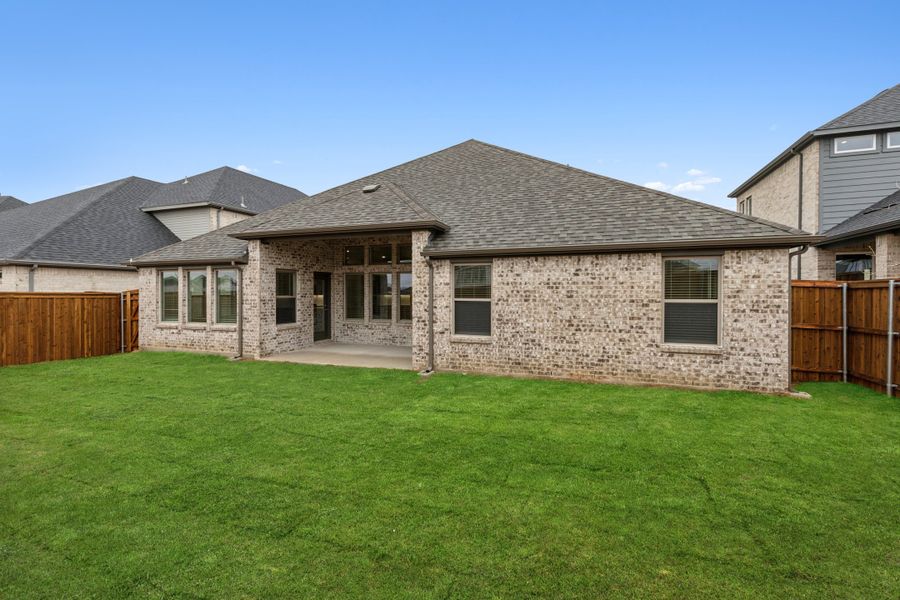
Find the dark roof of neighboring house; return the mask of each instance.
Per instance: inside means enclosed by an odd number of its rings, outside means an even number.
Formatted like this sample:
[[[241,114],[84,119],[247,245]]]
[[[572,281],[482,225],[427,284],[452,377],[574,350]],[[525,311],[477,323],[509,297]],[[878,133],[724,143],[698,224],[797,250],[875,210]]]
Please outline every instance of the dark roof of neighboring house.
[[[900,228],[900,191],[899,189],[878,202],[840,223],[825,233],[821,244],[826,245],[854,238],[873,234],[893,229]]]
[[[839,134],[895,128],[900,128],[900,84],[885,90],[840,116],[805,134],[789,147],[731,192],[728,197],[738,196],[778,167],[796,152],[804,148],[816,138]]]
[[[307,197],[303,192],[230,167],[222,167],[217,169],[185,178],[161,186],[143,203],[142,208],[148,212],[170,208],[183,208],[187,206],[206,206],[219,207],[252,215],[257,214],[299,199]]]
[[[0,263],[47,264],[94,266],[112,268],[122,268],[122,263],[132,257],[177,241],[177,237],[154,217],[141,211],[140,206],[161,183],[135,177],[130,177],[27,205],[9,213],[0,220]]]
[[[675,248],[789,246],[815,241],[812,236],[794,229],[477,141],[471,140],[332,189],[235,224],[226,233],[244,239],[323,235],[348,232],[421,228],[437,231],[426,251],[433,256],[566,253]],[[182,243],[149,256],[139,257],[139,262],[191,260],[234,258],[239,249],[219,240],[216,232],[197,238],[199,244]],[[376,192],[362,193],[365,186],[382,185]],[[201,250],[210,252],[206,257],[196,252]],[[226,249],[232,256],[217,254]]]
[[[27,203],[19,199],[12,196],[7,195],[5,196],[0,196],[0,212],[17,208],[28,205]]]

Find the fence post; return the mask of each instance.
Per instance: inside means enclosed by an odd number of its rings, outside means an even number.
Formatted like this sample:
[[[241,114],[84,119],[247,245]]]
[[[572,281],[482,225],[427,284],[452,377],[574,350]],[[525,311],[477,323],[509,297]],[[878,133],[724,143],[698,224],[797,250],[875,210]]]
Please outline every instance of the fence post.
[[[119,314],[120,318],[120,353],[125,353],[125,293],[123,292],[119,294],[120,298]]]
[[[848,378],[848,328],[847,309],[848,287],[846,282],[841,285],[842,291],[841,295],[842,301],[842,374],[843,382],[847,382]]]
[[[893,363],[894,331],[894,290],[895,282],[893,279],[888,282],[888,302],[887,353],[886,391],[888,396],[893,397]]]

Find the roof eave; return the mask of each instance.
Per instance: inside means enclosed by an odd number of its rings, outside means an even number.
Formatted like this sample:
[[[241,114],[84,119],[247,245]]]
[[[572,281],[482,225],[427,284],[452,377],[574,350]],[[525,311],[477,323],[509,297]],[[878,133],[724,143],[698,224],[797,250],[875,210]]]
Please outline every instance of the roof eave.
[[[448,226],[439,220],[424,220],[420,221],[364,225],[342,226],[278,230],[268,230],[236,232],[228,235],[235,238],[244,240],[307,237],[330,236],[346,234],[377,233],[391,233],[401,231],[407,231],[423,229],[429,229],[443,232],[449,230]]]
[[[816,136],[816,132],[808,132],[800,138],[785,150],[773,159],[729,194],[728,198],[734,198],[754,185],[765,177],[798,151],[806,147]]]
[[[231,207],[219,203],[205,202],[190,203],[158,206],[142,207],[141,211],[149,213],[182,209],[205,207],[228,210],[234,212],[250,215],[255,215],[259,213],[248,209]]]
[[[237,257],[194,258],[188,259],[151,259],[143,260],[137,259],[130,261],[128,264],[134,267],[172,266],[217,265],[247,264],[247,254]]]
[[[59,261],[50,261],[39,259],[0,259],[0,266],[4,265],[17,266],[31,266],[61,268],[87,269],[110,270],[125,270],[130,271],[135,268],[122,264],[90,263],[82,263]]]
[[[815,245],[824,247],[854,239],[888,231],[900,228],[900,219],[895,220],[868,227],[850,231],[845,233],[834,236],[821,236],[822,240]]]
[[[452,250],[444,250],[427,248],[423,251],[424,255],[433,258],[483,257],[542,255],[589,254],[647,252],[677,250],[690,251],[694,250],[764,248],[789,248],[813,244],[820,240],[820,236],[802,235],[804,236],[779,236],[763,238],[716,239],[621,243],[534,247],[502,248],[475,248]]]

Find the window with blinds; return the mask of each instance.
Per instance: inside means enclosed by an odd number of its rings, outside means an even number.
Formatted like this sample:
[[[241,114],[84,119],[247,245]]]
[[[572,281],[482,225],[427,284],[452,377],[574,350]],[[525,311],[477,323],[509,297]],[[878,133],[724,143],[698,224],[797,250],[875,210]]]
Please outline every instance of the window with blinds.
[[[364,275],[361,273],[345,273],[345,317],[348,319],[364,319]]]
[[[178,271],[160,271],[160,320],[166,322],[178,322]]]
[[[292,271],[276,271],[276,324],[288,324],[296,322],[296,272]]]
[[[216,270],[216,322],[220,324],[236,324],[237,320],[237,274],[236,270]]]
[[[194,323],[205,323],[207,319],[206,309],[207,301],[207,274],[205,269],[201,271],[188,271],[188,321]]]
[[[479,264],[477,265],[454,265],[454,333],[458,335],[468,335],[491,336],[491,264]]]
[[[720,261],[719,257],[700,257],[696,258],[666,258],[664,263],[664,343],[715,345],[719,343],[719,280]]]

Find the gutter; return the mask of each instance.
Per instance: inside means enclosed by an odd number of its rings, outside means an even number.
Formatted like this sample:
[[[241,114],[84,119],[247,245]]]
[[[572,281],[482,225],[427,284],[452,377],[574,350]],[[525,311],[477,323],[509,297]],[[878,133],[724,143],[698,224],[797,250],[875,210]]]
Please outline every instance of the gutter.
[[[51,261],[53,262],[18,259],[0,259],[0,266],[4,265],[17,266],[27,266],[35,268],[40,266],[45,267],[85,269],[96,269],[126,271],[135,271],[133,267],[122,265],[101,264],[81,263],[73,263],[58,261]]]
[[[795,151],[792,148],[792,153],[799,157],[798,180],[798,222],[797,229],[802,230],[803,228],[803,177],[804,159],[803,150]],[[802,266],[800,254],[797,254],[797,279],[802,279]]]
[[[28,292],[35,292],[35,273],[38,268],[39,264],[34,264],[29,268],[28,275]]]
[[[135,267],[171,266],[186,265],[229,265],[237,263],[246,264],[248,256],[244,255],[240,257],[228,257],[189,259],[177,259],[138,261],[132,259],[129,263]]]
[[[790,248],[817,243],[822,240],[822,236],[814,236],[809,234],[759,238],[691,240],[684,240],[664,242],[644,242],[537,247],[475,248],[455,250],[426,249],[423,253],[426,257],[441,258],[468,257],[521,256],[644,252],[672,250],[723,249],[761,248]]]
[[[871,226],[855,230],[832,237],[825,235],[822,240],[815,245],[819,246],[826,246],[851,239],[889,231],[900,227],[900,220],[894,220],[889,222]]]

